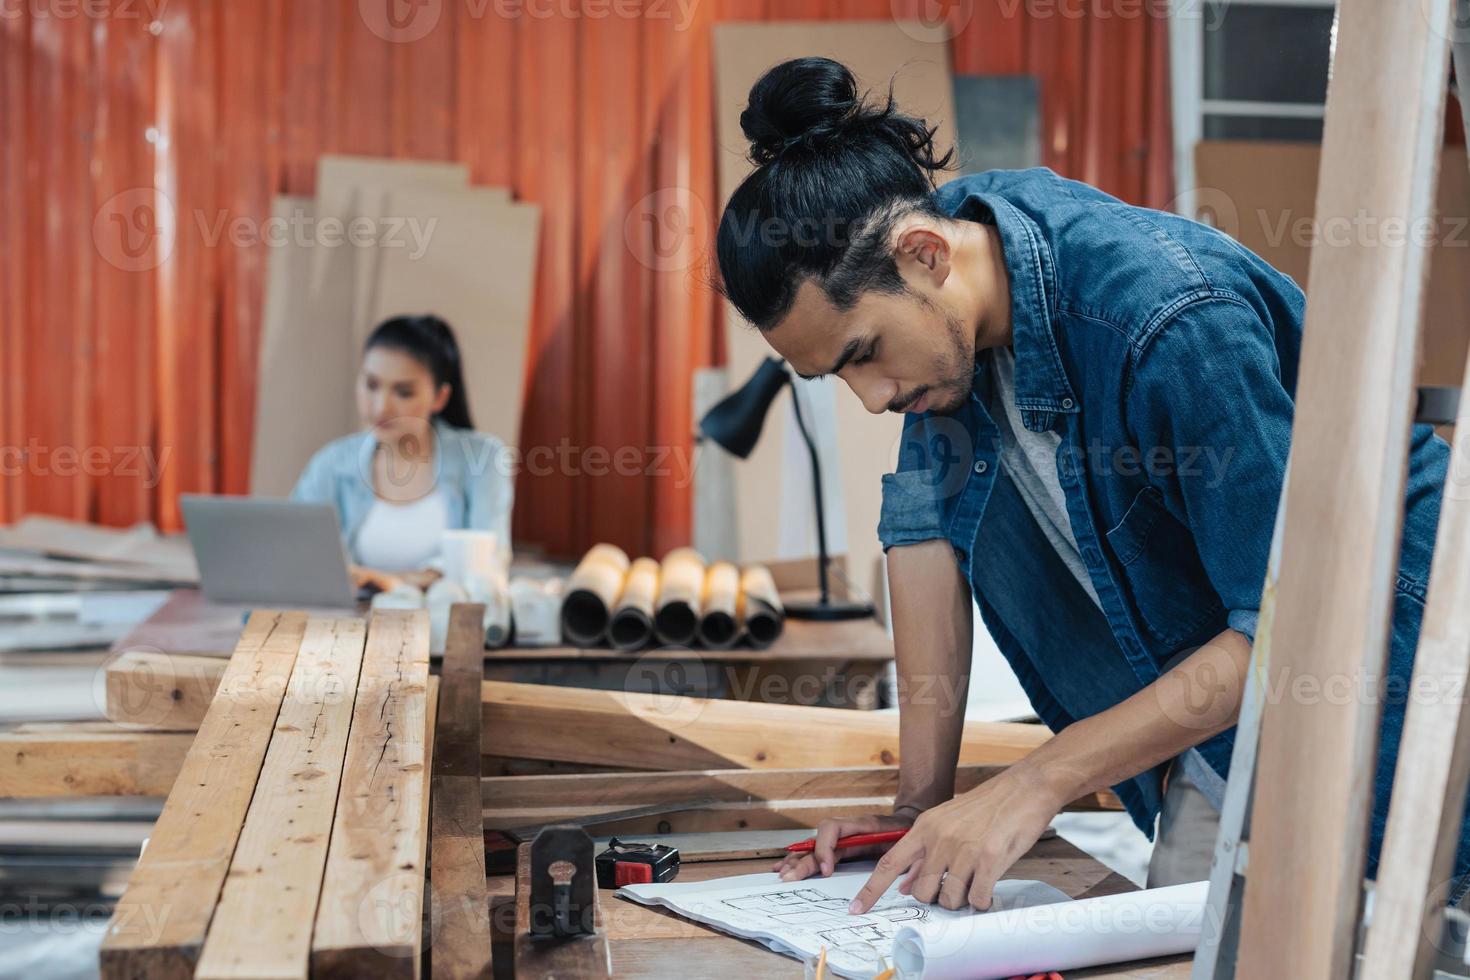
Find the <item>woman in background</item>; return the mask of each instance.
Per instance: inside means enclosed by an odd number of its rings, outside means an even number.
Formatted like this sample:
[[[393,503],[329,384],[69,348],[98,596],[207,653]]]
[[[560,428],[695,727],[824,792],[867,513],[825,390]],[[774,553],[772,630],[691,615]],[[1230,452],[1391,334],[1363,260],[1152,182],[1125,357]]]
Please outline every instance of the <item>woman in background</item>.
[[[403,581],[424,587],[439,575],[434,567],[445,530],[466,529],[494,531],[502,548],[508,548],[513,491],[503,444],[492,436],[474,432],[464,386],[459,348],[450,327],[438,317],[426,315],[391,318],[377,327],[366,342],[357,387],[357,407],[364,430],[333,441],[314,454],[291,494],[294,500],[332,503],[337,510],[356,585],[388,589]]]

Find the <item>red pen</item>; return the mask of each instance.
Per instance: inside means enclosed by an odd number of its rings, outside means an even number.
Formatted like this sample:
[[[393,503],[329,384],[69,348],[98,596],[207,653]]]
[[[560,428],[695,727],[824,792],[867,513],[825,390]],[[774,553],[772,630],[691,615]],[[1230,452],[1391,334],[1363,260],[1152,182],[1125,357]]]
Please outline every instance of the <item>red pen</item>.
[[[868,845],[897,842],[908,833],[907,829],[858,834],[840,838],[835,843],[835,849],[844,849]],[[809,839],[788,845],[785,850],[791,853],[805,853],[813,851],[815,846],[815,839]]]

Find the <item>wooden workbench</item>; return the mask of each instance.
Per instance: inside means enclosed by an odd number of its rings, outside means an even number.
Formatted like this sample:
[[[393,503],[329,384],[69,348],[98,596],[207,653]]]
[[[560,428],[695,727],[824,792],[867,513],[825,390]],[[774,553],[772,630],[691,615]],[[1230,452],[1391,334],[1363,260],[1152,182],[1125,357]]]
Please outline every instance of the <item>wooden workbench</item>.
[[[758,943],[733,937],[679,916],[666,908],[645,906],[616,897],[606,889],[599,894],[599,913],[610,947],[614,976],[683,978],[696,975],[702,978],[801,978],[804,970],[800,961],[773,952]],[[1008,877],[1042,880],[1075,899],[1132,891],[1135,886],[1065,840],[1055,838],[1040,842],[1014,866]],[[1191,957],[1180,956],[1065,973],[1067,980],[1086,977],[1120,980],[1179,980],[1189,977]],[[770,859],[685,863],[677,880],[687,882],[769,871]],[[509,976],[501,971],[511,958],[510,935],[499,931],[507,921],[503,914],[494,915],[496,976]],[[489,878],[492,908],[514,897],[513,875]]]

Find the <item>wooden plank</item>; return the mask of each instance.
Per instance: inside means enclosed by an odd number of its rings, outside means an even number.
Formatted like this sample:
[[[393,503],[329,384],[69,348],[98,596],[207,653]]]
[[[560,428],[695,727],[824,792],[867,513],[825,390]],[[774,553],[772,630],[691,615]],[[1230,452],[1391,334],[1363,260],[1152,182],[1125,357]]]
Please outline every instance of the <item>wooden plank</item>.
[[[493,732],[494,752],[499,755],[647,769],[793,768],[898,764],[899,752],[897,715],[824,708],[552,687],[486,681],[482,689],[484,732]],[[1017,761],[1050,737],[1050,731],[1039,725],[970,722],[965,726],[960,763],[993,766]]]
[[[1268,629],[1273,671],[1331,686],[1383,675],[1400,534],[1419,325],[1423,306],[1428,236],[1407,236],[1394,245],[1381,236],[1355,233],[1348,242],[1313,248],[1292,444],[1291,476],[1285,493],[1281,569],[1274,620]],[[1380,711],[1378,698],[1327,696],[1308,701],[1293,696],[1269,702],[1263,714],[1250,839],[1253,860],[1244,902],[1238,976],[1322,979],[1349,976],[1355,946]],[[1323,137],[1323,167],[1315,213],[1320,222],[1364,215],[1379,230],[1391,221],[1418,228],[1431,216],[1444,116],[1451,0],[1429,0],[1415,18],[1370,0],[1343,0],[1338,9],[1336,42]]]
[[[299,613],[257,612],[250,618],[221,685],[188,752],[149,842],[113,915],[99,953],[103,978],[166,978],[191,976],[249,805],[305,627],[306,617]]]
[[[1449,473],[1442,502],[1428,590],[1410,691],[1440,693],[1438,697],[1413,696],[1407,705],[1375,893],[1374,920],[1367,937],[1362,975],[1429,978],[1437,961],[1445,904],[1461,837],[1470,764],[1470,700],[1463,696],[1470,681],[1470,500],[1463,491],[1470,454],[1470,399],[1462,399],[1454,434]],[[1470,72],[1470,36],[1456,32],[1453,55],[1458,79]],[[1470,93],[1459,89],[1460,111],[1470,124]],[[1465,0],[1458,0],[1456,18],[1462,24],[1467,8]],[[1458,345],[1463,346],[1465,330],[1461,322]],[[1469,356],[1461,376],[1470,376]]]
[[[530,842],[519,846],[515,884],[516,906],[516,929],[514,945],[515,980],[571,980],[575,978],[612,977],[611,958],[604,914],[598,894],[599,889],[593,888],[595,936],[554,943],[533,943],[529,935],[531,917],[530,884]]]
[[[429,641],[427,614],[421,610],[376,612],[370,621],[312,946],[311,969],[316,977],[411,977],[417,974],[422,940],[421,921],[425,841],[426,741],[425,737]]]
[[[118,725],[167,731],[195,731],[205,715],[229,663],[224,659],[137,650],[129,650],[111,659],[104,670],[107,719]]]
[[[497,777],[481,779],[484,809],[575,807],[619,809],[704,798],[730,802],[777,801],[892,796],[898,791],[898,766],[811,769],[736,769],[651,773],[643,772]],[[956,772],[956,793],[967,792],[1005,769],[1001,766],[961,765]],[[1091,794],[1072,805],[1077,809],[1120,809],[1120,804],[1111,792]]]
[[[313,919],[320,890],[365,641],[365,622],[355,619],[311,619],[308,624],[224,887],[194,977],[200,978],[306,977]]]
[[[170,792],[194,738],[194,733],[137,732],[104,723],[28,724],[0,734],[0,797],[28,798],[126,795],[165,796]]]
[[[483,673],[483,605],[458,603],[452,607],[440,679],[440,700],[432,769],[430,841],[431,853],[431,973],[434,978],[487,978],[490,974],[490,931],[484,843],[481,825],[481,717],[479,694]]]

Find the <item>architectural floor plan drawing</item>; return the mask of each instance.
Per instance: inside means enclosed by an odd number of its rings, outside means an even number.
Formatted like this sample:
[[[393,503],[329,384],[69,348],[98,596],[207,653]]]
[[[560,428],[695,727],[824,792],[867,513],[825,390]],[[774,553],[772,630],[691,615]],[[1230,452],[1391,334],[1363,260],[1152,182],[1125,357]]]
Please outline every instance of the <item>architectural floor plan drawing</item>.
[[[845,869],[831,877],[784,883],[773,872],[712,881],[630,886],[619,890],[618,895],[646,904],[661,904],[684,916],[737,936],[762,942],[773,950],[802,959],[818,955],[825,947],[831,969],[844,977],[867,978],[880,972],[891,953],[893,938],[901,928],[931,922],[962,922],[986,913],[952,912],[937,906],[925,905],[899,893],[895,884],[866,915],[849,915],[848,904],[869,876],[872,864]],[[1069,901],[1061,891],[1036,881],[1010,879],[997,885],[995,911]]]

